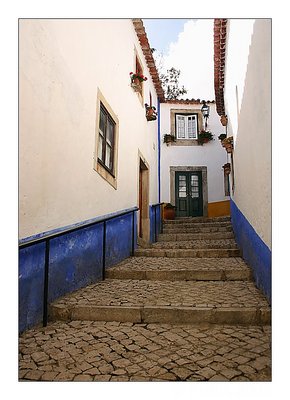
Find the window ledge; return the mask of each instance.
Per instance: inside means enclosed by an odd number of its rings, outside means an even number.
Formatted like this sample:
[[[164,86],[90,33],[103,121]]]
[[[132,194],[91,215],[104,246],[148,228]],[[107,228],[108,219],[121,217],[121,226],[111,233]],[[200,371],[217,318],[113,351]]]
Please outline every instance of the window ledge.
[[[104,179],[116,190],[117,190],[117,181],[116,177],[114,177],[100,162],[96,161],[95,161],[94,170],[99,173],[100,176]]]
[[[176,139],[176,141],[171,143],[172,146],[198,146],[201,144],[199,144],[197,139]]]

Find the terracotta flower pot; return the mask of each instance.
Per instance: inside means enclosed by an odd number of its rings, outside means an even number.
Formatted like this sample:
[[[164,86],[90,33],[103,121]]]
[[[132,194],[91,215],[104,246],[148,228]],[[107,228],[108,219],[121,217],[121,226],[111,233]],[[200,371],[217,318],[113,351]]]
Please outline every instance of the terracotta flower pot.
[[[230,143],[229,145],[227,145],[225,146],[227,153],[232,153],[233,147]]]
[[[227,125],[228,120],[226,116],[224,115],[222,115],[220,119],[222,125],[225,126]]]
[[[175,208],[168,208],[164,207],[164,211],[163,216],[165,220],[174,220],[175,218]]]

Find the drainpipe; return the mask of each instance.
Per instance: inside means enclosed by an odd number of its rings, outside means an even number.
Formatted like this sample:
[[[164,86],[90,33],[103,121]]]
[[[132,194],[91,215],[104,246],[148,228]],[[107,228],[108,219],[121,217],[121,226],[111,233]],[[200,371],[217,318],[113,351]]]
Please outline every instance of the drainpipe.
[[[160,101],[158,97],[157,101],[157,105],[158,121],[158,203],[162,202],[161,201],[161,179],[160,175],[161,171],[160,156],[161,158],[160,147]]]

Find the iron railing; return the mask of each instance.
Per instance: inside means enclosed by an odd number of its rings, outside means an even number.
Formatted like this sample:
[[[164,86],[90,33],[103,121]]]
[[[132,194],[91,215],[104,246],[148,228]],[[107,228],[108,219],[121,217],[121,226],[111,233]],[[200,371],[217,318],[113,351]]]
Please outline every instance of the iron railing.
[[[44,276],[43,303],[43,327],[47,326],[48,318],[48,294],[49,272],[50,246],[50,240],[51,240],[69,233],[75,232],[98,224],[103,223],[103,237],[102,246],[103,250],[102,259],[102,279],[105,280],[106,256],[106,225],[108,221],[128,214],[132,214],[132,232],[131,253],[132,257],[134,255],[135,245],[135,212],[140,208],[134,207],[126,211],[115,214],[113,216],[102,218],[96,221],[82,224],[76,227],[69,228],[57,233],[51,234],[19,244],[19,250],[37,244],[45,242],[45,253]]]

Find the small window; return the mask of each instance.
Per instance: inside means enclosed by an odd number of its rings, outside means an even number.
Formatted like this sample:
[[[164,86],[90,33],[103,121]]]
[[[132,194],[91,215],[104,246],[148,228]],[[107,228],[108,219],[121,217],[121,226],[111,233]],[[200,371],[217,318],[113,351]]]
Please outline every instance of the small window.
[[[107,110],[101,102],[100,105],[99,127],[98,150],[98,160],[113,176],[114,166],[114,154],[115,132],[115,125],[116,125],[114,121]]]
[[[197,139],[197,116],[196,114],[188,115],[177,114],[175,115],[176,129],[176,135],[177,139]]]
[[[94,162],[93,167],[95,171],[115,189],[117,190],[117,181],[118,151],[119,123],[117,115],[116,115],[108,102],[99,89],[98,88],[97,95],[96,122]]]

